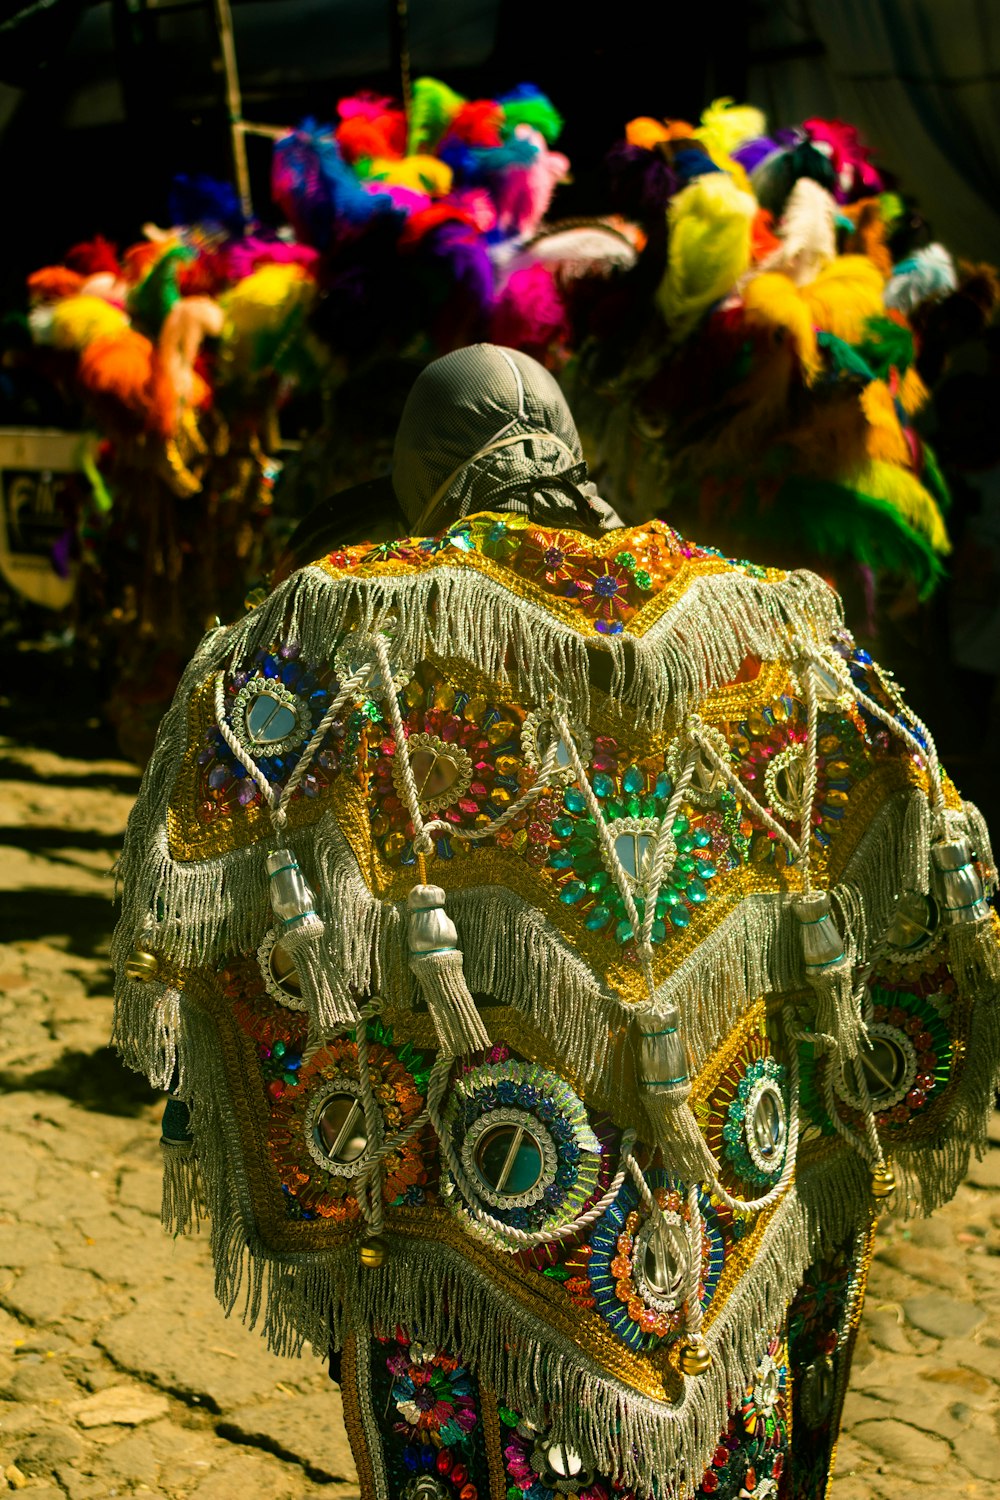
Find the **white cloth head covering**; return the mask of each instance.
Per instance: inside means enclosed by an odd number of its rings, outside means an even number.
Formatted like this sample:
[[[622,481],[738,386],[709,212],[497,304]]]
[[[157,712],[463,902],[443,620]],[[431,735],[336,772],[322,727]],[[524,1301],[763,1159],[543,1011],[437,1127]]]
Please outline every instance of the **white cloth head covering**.
[[[600,531],[623,524],[587,481],[581,445],[571,414],[555,380],[538,362],[521,352],[485,343],[457,350],[431,363],[418,377],[404,407],[394,448],[393,486],[400,505],[415,534],[423,534],[461,516],[483,510],[512,510],[546,521]]]

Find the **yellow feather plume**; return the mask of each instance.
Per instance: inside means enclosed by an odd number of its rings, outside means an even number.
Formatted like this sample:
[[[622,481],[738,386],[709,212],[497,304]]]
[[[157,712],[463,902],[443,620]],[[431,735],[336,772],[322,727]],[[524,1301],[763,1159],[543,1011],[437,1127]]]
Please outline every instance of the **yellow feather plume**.
[[[83,295],[67,298],[51,307],[49,341],[58,347],[80,351],[99,337],[117,334],[128,326],[129,320],[124,311],[99,297]]]
[[[810,311],[798,287],[788,276],[775,272],[761,274],[752,278],[743,289],[743,300],[748,324],[785,330],[794,342],[807,381],[811,382],[817,374],[820,363]]]
[[[731,98],[722,97],[713,101],[702,113],[699,125],[693,134],[710,150],[715,149],[728,158],[742,143],[766,134],[767,124],[765,115],[757,108],[747,105],[737,105]]]
[[[905,411],[910,415],[914,415],[922,409],[929,398],[929,391],[916,369],[911,366],[906,372],[901,381],[898,396]]]
[[[656,295],[674,341],[684,338],[710,306],[727,295],[750,264],[750,228],[758,204],[751,195],[741,192],[725,174],[712,174],[695,180],[672,199],[668,208],[669,236],[668,267]]]
[[[881,461],[871,461],[850,478],[851,487],[860,492],[891,505],[911,528],[924,536],[932,548],[940,555],[947,555],[951,549],[943,516],[935,500],[909,470]]]
[[[312,296],[314,285],[301,266],[294,264],[269,264],[261,267],[238,283],[224,298],[224,305],[229,324],[239,335],[252,334],[267,329],[286,314],[296,302]]]
[[[766,117],[760,110],[748,105],[736,105],[732,99],[724,97],[712,102],[703,112],[698,128],[693,132],[695,139],[699,140],[716,166],[731,176],[739,189],[746,192],[752,191],[749,179],[743,167],[732,159],[732,152],[746,141],[765,134],[767,126]]]
[[[866,437],[866,449],[870,458],[892,464],[909,466],[912,460],[912,454],[897,416],[892,396],[887,385],[882,381],[872,381],[863,390],[860,397],[862,407],[869,425]]]
[[[883,313],[883,277],[875,265],[864,256],[839,256],[823,268],[812,282],[803,287],[802,293],[814,324],[850,344],[860,343],[868,319]]]
[[[444,162],[428,155],[413,155],[402,159],[376,158],[372,160],[369,176],[372,180],[436,196],[448,193],[451,189],[453,177],[452,169]]]

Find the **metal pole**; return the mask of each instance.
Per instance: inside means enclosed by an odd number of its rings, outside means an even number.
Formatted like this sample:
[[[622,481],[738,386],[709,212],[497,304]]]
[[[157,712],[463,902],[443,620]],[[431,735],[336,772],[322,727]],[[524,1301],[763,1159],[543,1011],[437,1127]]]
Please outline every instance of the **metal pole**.
[[[240,87],[237,63],[231,10],[229,0],[214,0],[217,27],[220,40],[225,81],[226,102],[231,134],[231,145],[236,183],[244,219],[247,223],[253,218],[253,212]]]
[[[402,100],[406,117],[409,123],[411,111],[412,94],[408,26],[408,0],[390,0],[390,28],[392,52],[392,68],[400,83],[400,96]]]

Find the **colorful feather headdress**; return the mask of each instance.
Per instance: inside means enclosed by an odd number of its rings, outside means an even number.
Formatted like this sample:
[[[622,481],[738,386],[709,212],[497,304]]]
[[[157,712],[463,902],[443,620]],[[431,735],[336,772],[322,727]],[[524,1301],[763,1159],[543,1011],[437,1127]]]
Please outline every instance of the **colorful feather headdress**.
[[[949,545],[944,517],[948,498],[936,461],[913,421],[928,395],[918,368],[924,337],[943,298],[962,293],[959,274],[943,246],[908,249],[895,235],[905,205],[884,188],[870,151],[850,125],[816,119],[769,136],[760,111],[719,99],[707,109],[696,127],[679,121],[633,120],[609,163],[619,186],[663,260],[654,300],[660,316],[651,331],[648,314],[635,320],[643,331],[614,368],[617,391],[628,391],[632,437],[621,441],[622,417],[589,404],[598,421],[587,435],[623,514],[661,508],[666,473],[675,509],[694,506],[700,522],[764,547],[779,540],[790,554],[901,572],[926,594],[940,576]],[[592,339],[583,368],[608,369]]]

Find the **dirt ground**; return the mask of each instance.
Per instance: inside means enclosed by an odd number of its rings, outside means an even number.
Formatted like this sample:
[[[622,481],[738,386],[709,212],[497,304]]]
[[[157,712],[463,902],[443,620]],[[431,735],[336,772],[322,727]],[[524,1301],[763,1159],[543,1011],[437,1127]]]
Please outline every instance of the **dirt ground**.
[[[137,1495],[173,1500],[298,1500],[359,1495],[336,1392],[316,1359],[278,1360],[214,1302],[207,1242],[202,1238],[170,1240],[159,1230],[158,1098],[121,1067],[106,1046],[112,1015],[106,954],[113,917],[108,875],[138,781],[134,767],[112,758],[85,706],[67,699],[62,722],[34,720],[23,699],[19,739],[0,740],[0,913],[0,1407],[0,1488],[78,1500]],[[880,1233],[831,1500],[927,1500],[942,1494],[987,1498],[1000,1493],[1000,1130],[991,1149],[946,1210],[914,1226],[887,1225]]]

